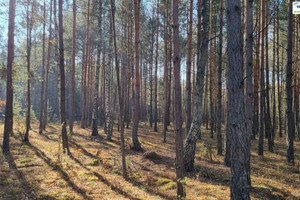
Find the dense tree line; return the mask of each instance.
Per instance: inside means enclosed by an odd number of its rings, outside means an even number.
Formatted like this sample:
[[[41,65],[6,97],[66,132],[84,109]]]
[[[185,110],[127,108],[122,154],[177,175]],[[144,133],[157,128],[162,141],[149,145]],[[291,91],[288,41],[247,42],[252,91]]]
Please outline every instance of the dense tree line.
[[[250,177],[250,156],[251,140],[258,138],[258,154],[264,156],[264,138],[268,141],[268,152],[274,152],[276,138],[286,136],[287,148],[287,163],[295,164],[293,140],[300,139],[300,121],[299,102],[300,98],[299,37],[300,18],[292,13],[292,1],[268,0],[264,1],[242,0],[208,0],[196,1],[190,0],[180,1],[158,0],[154,1],[96,0],[75,1],[49,0],[41,2],[34,0],[11,0],[6,3],[8,16],[8,38],[0,38],[2,43],[7,42],[7,46],[1,44],[0,54],[8,59],[0,64],[1,82],[6,84],[6,89],[0,87],[0,100],[5,100],[5,110],[0,110],[0,118],[4,120],[3,153],[10,152],[9,139],[13,132],[13,123],[26,123],[26,129],[23,140],[29,143],[31,123],[39,123],[39,133],[43,134],[49,123],[57,123],[61,125],[62,146],[64,151],[69,154],[68,130],[72,135],[74,126],[78,124],[83,129],[91,128],[91,135],[97,136],[100,128],[104,129],[108,141],[112,140],[115,125],[120,133],[123,176],[127,177],[125,152],[124,129],[132,128],[132,150],[143,151],[143,147],[139,139],[139,126],[141,121],[149,123],[155,132],[160,132],[163,143],[167,142],[167,131],[173,128],[175,136],[177,193],[179,199],[185,197],[184,180],[185,172],[194,171],[194,164],[197,140],[201,140],[201,128],[209,129],[211,139],[216,135],[218,155],[224,155],[224,164],[231,167],[231,199],[250,199],[251,182]]]

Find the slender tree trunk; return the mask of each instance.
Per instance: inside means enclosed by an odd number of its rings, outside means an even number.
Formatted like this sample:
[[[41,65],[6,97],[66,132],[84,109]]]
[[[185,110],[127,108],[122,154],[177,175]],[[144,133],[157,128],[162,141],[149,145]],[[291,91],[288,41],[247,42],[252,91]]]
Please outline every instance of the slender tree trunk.
[[[266,45],[266,89],[265,93],[266,97],[266,108],[265,125],[266,125],[265,129],[266,135],[268,139],[268,147],[270,152],[273,152],[273,145],[272,140],[273,142],[272,135],[273,135],[271,131],[272,131],[271,124],[270,104],[270,92],[269,87],[270,89],[269,78],[269,62],[268,43],[268,24],[265,29]],[[265,20],[268,21],[268,14],[269,6],[268,8],[269,3],[268,1],[264,2],[266,3],[265,9],[266,15]]]
[[[164,64],[164,114],[163,121],[164,125],[163,134],[163,141],[165,144],[166,140],[166,135],[168,123],[168,114],[169,116],[168,109],[169,85],[169,79],[168,81],[169,76],[168,71],[168,32],[167,26],[168,28],[168,0],[166,0],[165,3],[164,25],[164,49],[165,53]]]
[[[94,95],[93,102],[92,121],[92,136],[97,136],[98,134],[98,109],[99,101],[98,103],[99,96],[99,92],[98,94],[99,88],[100,62],[101,47],[102,37],[102,1],[98,1],[98,6],[97,4],[99,11],[98,22],[99,30],[98,30],[100,41],[98,41],[97,48],[97,59],[95,75],[94,86]]]
[[[46,19],[46,5],[44,0],[44,11],[43,18],[44,16],[43,29],[43,33],[42,55],[42,73],[41,90],[41,106],[40,111],[39,128],[39,134],[41,134],[43,133],[43,129],[44,125],[45,122],[43,122],[44,118],[44,100],[44,86],[45,80],[44,82],[45,74],[45,37]]]
[[[151,128],[153,125],[153,64],[154,48],[154,44],[155,30],[155,26],[153,22],[152,26],[152,30],[151,45],[151,50],[150,67],[149,73],[150,95],[150,99],[149,116],[149,124]],[[153,8],[153,17],[154,15],[155,10]]]
[[[218,155],[222,155],[222,129],[221,131],[222,125],[222,83],[222,59],[223,37],[223,0],[221,0],[220,3],[220,25],[219,48],[219,54],[218,73],[218,94],[217,117],[217,137]]]
[[[286,113],[287,117],[287,132],[286,136],[287,148],[287,160],[290,164],[294,164],[294,146],[293,142],[294,142],[295,129],[293,117],[292,102],[292,95],[293,97],[292,90],[292,81],[293,77],[292,64],[293,53],[292,55],[293,47],[293,40],[292,42],[293,34],[293,23],[292,4],[292,0],[289,0],[289,6],[288,23],[288,27],[287,48],[287,57],[286,78],[286,105],[287,109]]]
[[[135,93],[134,99],[135,97],[134,105],[133,124],[132,134],[133,148],[136,151],[141,151],[142,149],[140,143],[138,139],[138,127],[140,115],[140,84],[139,79],[140,81],[139,62],[139,32],[140,4],[140,0],[134,0],[134,17],[135,37],[134,39],[135,43],[135,75],[134,79]]]
[[[264,36],[265,30],[265,1],[261,1],[260,6],[260,35],[261,33],[260,42],[260,88],[260,125],[259,138],[258,153],[259,155],[263,155],[263,151],[264,133],[265,127],[264,127],[265,107],[265,97],[264,70],[264,44],[265,34]]]
[[[261,34],[259,33],[258,34],[256,48],[256,55],[254,69],[254,78],[253,76],[254,81],[253,98],[253,108],[254,112],[253,119],[253,129],[251,139],[253,139],[254,140],[259,131],[259,90],[258,92],[259,86],[259,63],[260,59],[259,55],[260,49],[260,42]],[[258,23],[260,23],[260,15],[257,17],[259,18],[257,22]],[[257,31],[259,32],[259,30]]]
[[[123,105],[124,103],[121,91],[120,74],[118,59],[117,55],[117,50],[115,25],[115,4],[114,0],[111,0],[111,8],[112,16],[113,34],[114,45],[115,61],[116,71],[117,79],[118,95],[119,105],[119,109],[121,128],[121,133],[120,131],[121,139],[121,151],[123,175],[124,178],[127,178],[126,167],[125,148],[124,129],[124,122],[123,117],[124,107]]]
[[[213,70],[214,66],[213,59],[213,28],[212,23],[213,17],[213,2],[214,1],[210,0],[210,22],[209,43],[209,65],[209,85],[210,103],[210,137],[213,138],[214,128],[214,117],[215,119],[214,112],[214,101],[213,94],[214,90],[213,83]]]
[[[190,0],[189,14],[188,29],[188,37],[187,52],[187,56],[186,75],[186,127],[185,125],[186,134],[188,134],[191,124],[191,74],[192,56],[192,41],[193,15],[193,0]]]
[[[29,132],[31,124],[31,90],[30,92],[31,86],[30,87],[31,80],[31,68],[30,70],[31,64],[31,56],[32,38],[33,19],[33,12],[35,3],[34,1],[31,7],[31,15],[29,18],[29,1],[27,0],[27,24],[27,77],[27,101],[26,120],[26,130],[25,135],[23,140],[27,142],[29,141]]]
[[[250,170],[250,154],[251,138],[253,127],[253,89],[252,85],[253,77],[253,26],[253,0],[246,0],[245,2],[246,14],[246,24],[245,22],[246,31],[245,52],[246,50],[245,61],[246,78],[246,82],[245,109],[245,115],[246,129],[246,133],[247,133],[245,141],[248,148],[246,153],[247,165],[246,167],[248,167],[247,171],[249,172],[247,177],[248,183],[251,187]]]
[[[280,38],[279,29],[279,4],[280,4],[279,0],[277,2],[276,11],[277,9],[276,16],[277,20],[276,21],[277,26],[276,28],[277,36],[276,40],[277,46],[276,52],[277,62],[277,81],[278,87],[277,85],[278,105],[278,113],[279,133],[279,137],[282,137],[282,113],[281,92],[280,75],[280,70],[279,53],[279,36]]]
[[[64,56],[64,52],[63,33],[63,0],[59,0],[59,45],[60,61],[59,59],[60,65],[61,87],[61,96],[60,100],[61,120],[62,134],[63,152],[67,152],[69,155],[70,153],[68,145],[68,137],[66,127],[66,120],[65,101],[65,81]]]
[[[179,41],[179,34],[178,11],[178,0],[173,0],[173,40],[174,50],[173,48],[174,54],[173,60],[174,66],[174,118],[175,116],[174,123],[175,137],[176,159],[176,163],[175,161],[176,169],[177,195],[177,199],[185,198],[185,192],[183,183],[184,175],[184,169],[183,146],[183,139],[182,120],[181,99],[181,95],[180,72],[180,64]]]
[[[157,132],[158,132],[157,124],[158,118],[157,102],[158,82],[157,84],[158,80],[158,56],[159,46],[158,42],[159,32],[159,0],[157,0],[157,11],[156,28],[156,47],[155,64],[155,72],[154,79],[155,84],[154,89],[154,131]]]
[[[88,60],[89,50],[89,34],[90,14],[90,0],[88,0],[87,15],[87,24],[85,40],[85,50],[83,71],[82,83],[82,87],[81,110],[81,128],[85,128],[86,114],[86,109],[87,89],[87,79],[86,81],[87,75]]]
[[[73,0],[73,21],[72,40],[72,62],[71,66],[70,83],[70,117],[70,123],[69,125],[71,134],[73,132],[74,116],[74,111],[75,85],[75,65],[76,47],[76,0]]]
[[[273,117],[272,122],[273,120],[272,138],[273,139],[272,143],[274,144],[274,139],[277,126],[276,117],[276,89],[275,84],[276,66],[276,61],[275,63],[276,55],[276,19],[274,16],[273,21],[273,56],[272,65],[273,63],[272,72],[272,91],[273,109]],[[276,8],[274,12],[278,12],[276,10]]]
[[[228,125],[231,133],[231,184],[231,199],[236,200],[245,199],[250,199],[250,192],[251,186],[248,181],[250,177],[250,164],[249,160],[250,150],[250,145],[248,141],[251,133],[247,133],[245,120],[243,76],[244,76],[243,67],[243,53],[242,48],[241,25],[241,5],[239,0],[227,0],[226,12],[227,14],[227,26],[228,42],[227,46],[228,66],[228,100],[229,118],[230,120]]]
[[[8,51],[7,60],[7,75],[6,94],[6,98],[5,119],[4,126],[3,147],[3,153],[9,153],[10,149],[9,145],[9,141],[10,133],[12,136],[13,132],[13,82],[12,78],[13,74],[14,50],[14,43],[15,11],[15,4],[16,4],[15,0],[10,0],[9,3],[9,12],[8,33],[8,42],[7,53]]]
[[[195,90],[194,97],[194,112],[191,127],[187,136],[184,148],[184,165],[185,171],[194,171],[194,162],[196,147],[196,143],[200,135],[201,130],[202,116],[202,104],[204,83],[205,69],[207,64],[208,50],[208,45],[209,37],[208,39],[209,27],[209,0],[198,1],[198,19],[197,32],[198,30],[197,37],[197,73]],[[203,16],[203,20],[201,25],[201,16]],[[202,4],[202,14],[201,11],[201,2]]]

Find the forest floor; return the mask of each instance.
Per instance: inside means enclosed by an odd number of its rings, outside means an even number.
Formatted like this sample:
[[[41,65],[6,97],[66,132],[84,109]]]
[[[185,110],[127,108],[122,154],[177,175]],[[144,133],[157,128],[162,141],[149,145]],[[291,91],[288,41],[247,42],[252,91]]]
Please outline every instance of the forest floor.
[[[122,179],[121,171],[119,133],[115,131],[112,142],[107,141],[102,127],[98,137],[91,137],[91,129],[81,129],[75,125],[74,133],[70,138],[70,149],[72,156],[70,157],[61,152],[59,126],[51,124],[42,136],[38,134],[38,124],[33,124],[30,133],[30,143],[22,144],[22,134],[25,127],[19,124],[15,128],[15,133],[11,140],[11,153],[7,155],[0,154],[0,199],[33,199],[48,200],[60,199],[64,200],[71,199],[81,199],[85,200],[92,199],[125,199],[144,200],[175,199],[176,195],[174,160],[175,155],[174,142],[174,132],[170,129],[167,133],[167,143],[162,143],[162,132],[155,133],[146,123],[140,123],[139,136],[144,152],[135,152],[130,149],[131,139],[131,129],[126,129],[126,151],[129,180]],[[267,152],[267,141],[265,141],[265,153],[263,157],[257,154],[257,140],[252,141],[251,159],[252,199],[300,199],[300,141],[295,141],[295,157],[296,165],[290,166],[286,164],[286,151],[285,138],[276,138],[275,145],[275,153]],[[208,130],[203,129],[202,140],[197,143],[196,166],[196,171],[192,173],[187,173],[186,190],[188,199],[230,199],[230,168],[223,166],[223,156],[216,156],[216,138],[210,139]],[[158,154],[148,158],[144,157],[146,151],[152,151]],[[0,141],[2,145],[3,131],[3,125],[0,125]],[[161,125],[158,130],[162,130]]]

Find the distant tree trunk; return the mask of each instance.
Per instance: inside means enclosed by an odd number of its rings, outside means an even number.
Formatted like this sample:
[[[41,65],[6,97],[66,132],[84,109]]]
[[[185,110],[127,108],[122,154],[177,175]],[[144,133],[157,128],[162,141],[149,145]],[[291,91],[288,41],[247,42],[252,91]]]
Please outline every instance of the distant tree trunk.
[[[258,93],[259,87],[259,63],[260,59],[259,55],[260,49],[260,44],[259,46],[261,34],[259,32],[259,27],[258,29],[258,35],[255,49],[256,47],[256,52],[254,69],[253,76],[253,86],[254,84],[253,93],[253,126],[251,139],[254,140],[259,131],[259,97]],[[260,15],[257,17],[259,18],[257,21],[258,25],[260,22]]]
[[[260,4],[260,35],[261,33],[260,42],[260,88],[260,125],[259,138],[258,153],[259,155],[263,155],[263,151],[264,133],[265,129],[264,128],[265,106],[265,97],[264,70],[264,50],[265,28],[265,1],[261,1]]]
[[[134,79],[135,93],[134,99],[135,97],[134,104],[133,124],[132,133],[133,149],[136,151],[141,151],[142,149],[140,143],[138,139],[138,127],[140,115],[140,84],[139,79],[140,81],[139,62],[139,32],[140,4],[140,0],[134,0],[134,17],[135,37],[134,39],[135,43],[135,75]]]
[[[31,15],[29,18],[29,1],[27,0],[27,6],[26,10],[27,20],[27,58],[26,56],[27,62],[27,101],[26,120],[26,130],[25,135],[23,140],[26,142],[30,141],[29,140],[29,134],[31,118],[31,90],[30,92],[31,86],[30,87],[31,80],[31,68],[30,70],[31,62],[31,56],[32,38],[33,18],[33,12],[35,3],[34,1],[31,7]]]
[[[213,138],[214,128],[214,117],[215,119],[214,112],[214,101],[213,94],[214,90],[213,81],[213,75],[214,71],[213,70],[214,66],[213,59],[213,28],[212,23],[213,17],[213,2],[214,1],[210,0],[210,22],[209,43],[209,81],[209,85],[210,91],[209,89],[210,101],[210,137]]]
[[[98,117],[99,91],[99,86],[100,60],[102,36],[102,1],[98,1],[99,16],[98,17],[98,24],[99,30],[98,30],[100,41],[98,41],[97,48],[97,59],[95,75],[94,86],[94,96],[93,101],[92,120],[92,136],[97,136],[98,134]]]
[[[61,117],[62,137],[63,148],[63,152],[67,152],[69,155],[70,153],[68,145],[68,138],[66,126],[66,120],[65,101],[65,82],[64,57],[64,53],[63,34],[63,0],[59,0],[59,41],[60,65],[61,86],[61,92],[60,105]]]
[[[39,128],[39,134],[41,134],[43,133],[44,123],[46,123],[42,121],[44,121],[44,100],[45,102],[44,95],[44,86],[45,80],[44,82],[45,74],[45,37],[46,19],[46,5],[44,0],[44,6],[43,10],[44,14],[43,15],[44,19],[43,24],[43,36],[42,52],[42,73],[41,90],[41,106],[40,111]]]
[[[12,81],[13,76],[13,72],[14,52],[14,43],[15,11],[15,4],[16,4],[15,0],[10,0],[9,3],[9,12],[8,33],[8,45],[7,50],[8,54],[7,59],[7,71],[6,98],[5,117],[4,128],[3,145],[2,150],[3,148],[3,153],[9,153],[10,150],[9,145],[9,140],[10,134],[13,134],[13,79]]]
[[[276,28],[277,36],[276,40],[277,46],[276,50],[277,66],[277,86],[278,104],[278,117],[279,133],[279,137],[282,137],[282,112],[281,93],[280,75],[280,71],[279,54],[279,36],[280,38],[279,31],[279,7],[280,3],[279,0],[277,2],[276,11],[277,9],[276,16],[276,24],[277,24]]]
[[[269,63],[268,38],[268,24],[265,28],[266,52],[266,89],[265,93],[266,97],[266,108],[265,125],[266,125],[265,129],[266,135],[268,139],[268,147],[270,152],[273,152],[273,142],[272,135],[273,135],[271,131],[272,131],[271,124],[270,104],[270,93],[269,86],[270,88],[269,79]],[[266,5],[265,7],[266,17],[265,21],[268,21],[268,15],[269,5],[268,1],[265,1]]]
[[[250,192],[251,186],[248,181],[248,177],[250,177],[250,164],[249,160],[250,152],[250,146],[249,141],[250,133],[247,133],[245,119],[244,101],[243,72],[243,58],[241,30],[241,5],[239,0],[227,0],[226,10],[227,16],[227,29],[228,41],[227,45],[228,67],[228,95],[229,123],[229,127],[231,135],[231,199],[250,199]]]
[[[169,82],[168,77],[169,79],[168,68],[168,28],[167,30],[168,24],[168,0],[166,0],[165,3],[164,25],[164,49],[165,53],[164,64],[164,114],[163,121],[164,125],[163,134],[163,141],[165,144],[166,140],[166,135],[168,123],[168,117],[169,113],[168,108],[169,86]]]
[[[150,91],[150,99],[149,116],[149,124],[151,128],[153,125],[153,64],[154,48],[154,44],[155,38],[154,40],[155,34],[155,27],[153,22],[151,29],[152,28],[151,45],[151,51],[150,56],[151,54],[150,63],[149,77]],[[153,8],[153,17],[154,15],[155,10]]]
[[[186,124],[185,131],[186,129],[186,134],[188,134],[191,124],[191,73],[192,55],[192,33],[193,23],[192,25],[193,19],[193,0],[190,0],[189,14],[188,29],[188,37],[187,52],[187,56],[186,75]]]
[[[176,159],[175,163],[176,167],[177,193],[177,199],[185,198],[185,193],[184,186],[182,182],[184,178],[184,169],[183,146],[183,139],[182,120],[181,99],[181,95],[180,72],[180,64],[179,41],[179,34],[178,11],[178,0],[173,0],[173,40],[174,50],[173,48],[174,54],[173,60],[174,66],[174,119],[175,141],[176,155]]]
[[[157,84],[158,78],[158,56],[159,46],[158,42],[159,34],[159,0],[157,0],[157,11],[156,28],[156,47],[155,64],[154,81],[155,82],[154,89],[154,131],[157,132],[158,132],[157,124],[158,118],[157,102],[158,82]]]
[[[223,43],[222,45],[223,39],[223,0],[221,0],[220,3],[220,25],[219,29],[220,33],[219,38],[219,54],[218,73],[218,94],[217,101],[218,99],[217,112],[217,141],[218,151],[218,155],[222,155],[222,123],[221,125],[222,121],[222,51]]]
[[[106,96],[107,96],[106,100],[105,109],[106,123],[105,127],[106,127],[107,140],[110,141],[112,140],[112,129],[113,125],[112,104],[113,104],[112,99],[112,81],[112,69],[111,64],[112,56],[112,35],[110,35],[109,40],[109,52],[108,63],[106,66],[106,74],[105,78],[106,90]],[[110,31],[112,34],[112,24],[110,20]]]
[[[276,89],[275,84],[276,66],[276,61],[275,63],[276,55],[276,19],[274,15],[273,22],[273,56],[272,65],[273,63],[272,72],[272,88],[273,112],[273,120],[272,118],[273,124],[272,135],[273,141],[272,141],[274,144],[274,139],[277,126],[276,117]],[[275,13],[277,12],[275,6]]]
[[[187,136],[184,148],[184,167],[186,172],[194,171],[194,162],[196,147],[196,143],[199,137],[201,131],[202,115],[202,105],[204,82],[205,70],[207,62],[208,52],[208,45],[209,37],[208,39],[209,27],[209,0],[198,1],[198,19],[197,32],[198,30],[197,37],[197,71],[196,84],[194,92],[194,107],[193,118],[192,122],[191,127]],[[201,24],[201,16],[204,18]],[[201,2],[202,4],[202,14],[201,11]],[[202,29],[200,28],[202,23]],[[173,104],[177,106],[177,103]]]
[[[289,0],[289,4],[288,23],[288,27],[287,48],[287,57],[286,78],[286,105],[287,109],[286,113],[287,117],[287,132],[286,136],[287,148],[287,160],[290,164],[294,164],[294,146],[293,142],[295,134],[295,129],[293,117],[292,98],[293,94],[292,93],[292,77],[293,79],[292,63],[293,39],[292,41],[293,35],[293,23],[292,4],[292,0]]]
[[[90,0],[88,0],[87,15],[87,24],[85,40],[85,50],[83,71],[82,84],[82,88],[81,111],[81,128],[85,128],[86,114],[86,102],[87,96],[86,92],[87,86],[87,79],[86,81],[87,75],[88,60],[89,50],[89,30],[90,16],[89,18],[90,12]]]
[[[61,85],[60,68],[60,64],[59,59],[60,61],[59,54],[59,34],[57,18],[57,0],[53,0],[53,5],[54,23],[54,27],[55,49],[55,53],[56,69],[57,74],[56,72],[57,83],[56,81],[57,87],[57,96],[59,107],[58,105],[59,112],[59,116],[61,116],[60,104],[61,94]],[[48,109],[49,108],[44,108],[44,120],[43,129],[45,129],[47,123],[47,119],[48,113],[47,115]]]
[[[49,37],[48,42],[47,59],[46,68],[45,77],[45,81],[44,98],[44,117],[44,128],[45,130],[45,125],[47,122],[47,115],[48,99],[48,80],[49,76],[50,62],[51,51],[52,29],[52,0],[50,2],[50,12],[49,29]]]
[[[71,66],[70,83],[70,121],[69,128],[70,126],[70,130],[71,134],[73,132],[74,116],[74,107],[75,83],[75,65],[76,47],[76,0],[73,0],[73,21],[72,40],[72,62]]]
[[[209,119],[208,108],[208,85],[209,75],[209,71],[208,62],[207,65],[207,70],[205,78],[205,87],[204,102],[204,111],[203,113],[204,119],[203,121],[207,131],[208,129],[208,123]]]

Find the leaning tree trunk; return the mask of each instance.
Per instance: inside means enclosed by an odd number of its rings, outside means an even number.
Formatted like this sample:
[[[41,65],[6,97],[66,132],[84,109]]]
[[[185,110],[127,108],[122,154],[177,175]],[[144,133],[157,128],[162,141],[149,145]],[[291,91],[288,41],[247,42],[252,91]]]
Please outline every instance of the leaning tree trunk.
[[[249,141],[250,133],[246,129],[244,103],[244,97],[243,76],[244,78],[243,65],[242,38],[241,31],[241,3],[237,0],[227,0],[226,10],[227,16],[227,35],[228,41],[227,46],[228,68],[228,100],[229,118],[230,120],[228,125],[231,133],[231,200],[238,200],[243,199],[245,200],[250,199],[250,192],[251,186],[248,181],[248,177],[250,177],[250,161],[249,163],[250,147]]]
[[[194,110],[192,124],[186,139],[184,147],[184,165],[185,171],[194,171],[194,162],[196,147],[196,143],[199,137],[199,134],[201,130],[202,114],[202,108],[203,90],[204,84],[205,68],[207,63],[208,51],[208,43],[209,37],[208,39],[209,26],[208,21],[209,23],[209,0],[202,0],[202,13],[201,12],[201,2],[198,0],[198,19],[197,50],[197,71],[196,84],[194,94]],[[202,28],[201,30],[201,15],[203,15]]]
[[[3,144],[3,153],[7,153],[10,151],[9,146],[9,140],[10,134],[13,134],[13,82],[12,77],[13,73],[14,51],[14,43],[15,11],[15,4],[16,4],[15,0],[10,0],[9,5],[9,15],[8,36],[8,45],[7,52],[8,50],[7,63],[7,74],[6,95],[6,101],[4,129]]]

